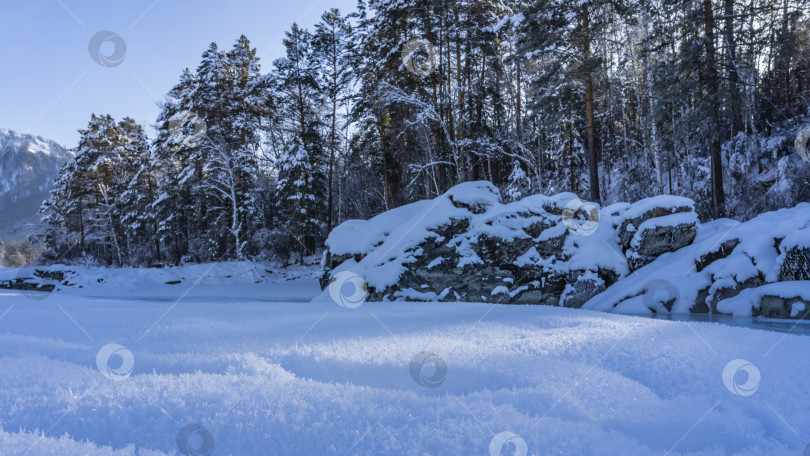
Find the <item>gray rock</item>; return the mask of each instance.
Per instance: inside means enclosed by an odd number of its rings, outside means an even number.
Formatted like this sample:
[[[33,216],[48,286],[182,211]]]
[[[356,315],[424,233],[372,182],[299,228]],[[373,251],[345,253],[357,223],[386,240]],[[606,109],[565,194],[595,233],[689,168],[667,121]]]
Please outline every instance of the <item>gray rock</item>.
[[[588,271],[585,271],[579,274],[572,274],[561,297],[562,303],[565,307],[580,308],[586,302],[606,289],[604,280]]]
[[[760,314],[765,317],[770,318],[786,318],[805,319],[810,317],[810,302],[804,301],[801,297],[785,298],[777,296],[766,295],[761,298],[760,305]],[[792,316],[793,304],[800,303],[804,305],[804,310]]]
[[[697,233],[694,225],[681,224],[676,226],[659,227],[652,230],[646,230],[641,237],[640,246],[636,249],[630,249],[627,254],[630,267],[635,271],[652,262],[662,254],[675,251],[686,246],[691,245]]]
[[[789,281],[810,280],[810,249],[799,247],[791,247],[785,254],[785,258],[780,269],[779,281]]]
[[[511,304],[561,305],[578,308],[629,272],[628,262],[619,255],[608,255],[609,265],[593,265],[580,253],[609,248],[624,251],[630,248],[636,230],[629,227],[634,223],[639,226],[650,219],[693,210],[687,199],[681,207],[675,207],[659,208],[652,207],[655,200],[647,200],[633,212],[639,215],[622,223],[621,227],[601,226],[599,235],[593,237],[571,232],[563,219],[563,209],[577,195],[563,194],[552,197],[531,196],[517,203],[501,204],[495,188],[487,183],[466,183],[437,198],[430,215],[431,228],[422,228],[424,239],[403,245],[399,251],[390,253],[390,257],[400,262],[402,271],[395,282],[377,290],[370,283],[368,301],[411,300],[483,302]],[[645,229],[634,248],[640,264],[652,261],[657,255],[690,244],[695,236],[694,224],[679,223]],[[324,259],[325,272],[321,284],[326,287],[334,269],[349,260],[358,261],[360,270],[372,270],[384,264],[372,264],[373,252],[360,252],[337,255],[326,252]],[[346,229],[336,239],[374,227],[354,221],[335,230]],[[604,239],[611,239],[604,229],[620,231],[613,239],[626,239],[626,248],[622,249],[620,244],[606,245]],[[609,218],[635,206],[615,206],[603,215]],[[445,222],[435,225],[436,206],[448,214]],[[421,216],[416,214],[413,223],[418,224]],[[400,248],[386,244],[388,248]]]

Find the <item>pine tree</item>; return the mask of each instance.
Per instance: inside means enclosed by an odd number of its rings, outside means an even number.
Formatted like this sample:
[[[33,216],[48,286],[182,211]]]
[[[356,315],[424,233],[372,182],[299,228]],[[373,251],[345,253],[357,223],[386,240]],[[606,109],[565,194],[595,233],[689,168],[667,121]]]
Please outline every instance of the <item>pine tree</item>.
[[[28,263],[24,255],[20,250],[17,242],[9,241],[5,248],[5,252],[4,261],[6,266],[10,268],[19,268],[24,266]]]
[[[176,263],[188,258],[201,261],[233,256],[242,258],[246,235],[255,217],[253,198],[256,193],[257,151],[262,118],[268,115],[266,87],[261,84],[259,60],[246,37],[241,36],[229,52],[221,52],[213,42],[205,52],[195,74],[184,72],[178,85],[174,87],[159,116],[158,135],[155,143],[156,159],[160,164],[159,194],[152,209],[161,241],[167,247]]]
[[[314,54],[319,63],[320,71],[320,84],[329,105],[328,119],[330,123],[328,134],[329,140],[328,196],[327,213],[327,231],[331,231],[333,225],[334,201],[334,190],[333,179],[335,164],[335,156],[339,141],[338,134],[338,111],[346,105],[350,86],[352,82],[351,64],[353,51],[352,30],[348,20],[342,17],[337,9],[331,9],[323,14],[320,21],[316,26],[316,33],[314,39]]]
[[[50,254],[59,257],[66,255],[72,247],[70,240],[77,238],[81,253],[93,256],[96,260],[111,264],[124,265],[127,255],[126,239],[122,222],[127,210],[122,198],[137,170],[137,159],[139,154],[148,147],[142,128],[131,119],[127,118],[117,124],[110,115],[98,116],[93,115],[86,130],[80,130],[81,138],[76,155],[61,171],[48,200],[44,203],[41,211],[48,229],[49,246],[57,248]]]
[[[191,223],[199,213],[195,207],[194,188],[199,186],[198,174],[193,173],[192,154],[200,145],[201,138],[196,137],[195,129],[204,123],[196,125],[190,119],[200,119],[193,111],[192,95],[197,85],[197,79],[187,68],[181,75],[180,80],[169,93],[167,99],[161,106],[161,111],[157,120],[157,135],[152,146],[154,152],[150,165],[157,179],[157,198],[148,208],[145,217],[155,220],[157,235],[156,239],[167,251],[167,257],[175,264],[180,262],[189,252],[192,237],[197,236],[196,225]]]
[[[162,258],[160,238],[154,210],[154,205],[158,198],[158,174],[152,152],[141,127],[130,120],[122,125],[132,140],[127,146],[127,155],[130,167],[134,170],[134,174],[129,182],[124,186],[120,197],[121,205],[121,213],[120,218],[126,240],[127,250],[130,256],[129,264],[151,264],[153,259],[160,264]]]
[[[286,33],[286,37],[283,42],[286,49],[286,57],[278,59],[274,62],[277,95],[279,99],[278,105],[282,113],[282,117],[288,119],[283,127],[286,131],[288,141],[296,141],[311,153],[320,152],[323,148],[323,142],[320,133],[321,126],[317,111],[322,103],[322,94],[318,82],[318,64],[312,49],[312,35],[304,29],[299,28],[297,24],[293,24],[291,30]]]
[[[544,67],[550,63],[551,70],[557,78],[561,79],[560,84],[569,86],[565,89],[569,94],[582,93],[576,99],[578,110],[584,113],[584,125],[584,133],[589,179],[589,198],[597,202],[601,201],[601,195],[599,177],[599,162],[597,153],[594,96],[594,80],[603,62],[593,51],[595,41],[617,12],[622,15],[629,13],[621,3],[609,1],[591,1],[571,2],[560,0],[534,0],[523,15],[521,50],[534,58],[542,58]],[[542,80],[534,82],[538,91],[555,93],[558,89],[557,84],[545,85]],[[575,111],[565,110],[564,115],[569,115]],[[569,85],[575,84],[576,88]]]
[[[506,200],[510,202],[517,201],[528,195],[528,193],[531,187],[531,182],[527,175],[518,162],[514,161],[512,171],[509,176],[507,186],[504,192],[506,196]]]
[[[321,223],[324,207],[322,199],[325,188],[325,181],[322,171],[322,164],[303,147],[299,144],[293,144],[288,152],[277,161],[276,166],[278,172],[277,197],[280,202],[281,210],[285,220],[284,227],[295,239],[299,239],[299,259],[302,263],[304,256],[314,253],[314,241],[322,236],[321,231]]]

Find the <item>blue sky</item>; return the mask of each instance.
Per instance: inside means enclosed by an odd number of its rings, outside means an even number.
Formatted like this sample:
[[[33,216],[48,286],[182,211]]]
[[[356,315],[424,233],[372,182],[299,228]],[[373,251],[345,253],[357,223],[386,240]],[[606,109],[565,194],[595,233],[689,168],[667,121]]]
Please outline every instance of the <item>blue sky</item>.
[[[128,115],[144,125],[152,125],[158,113],[156,104],[174,84],[185,67],[196,68],[200,56],[212,40],[222,48],[229,48],[240,34],[246,34],[261,57],[262,73],[268,72],[273,60],[283,55],[282,36],[294,21],[311,29],[325,9],[335,7],[346,13],[355,9],[356,0],[310,0],[290,1],[262,0],[123,0],[107,1],[73,0],[4,0],[0,8],[0,53],[4,62],[0,69],[0,127],[53,139],[68,147],[76,147],[79,136],[76,130],[85,127],[91,113],[110,114],[117,118]],[[125,60],[117,66],[107,67],[97,64],[90,55],[88,45],[93,35],[105,29],[121,37],[126,44]],[[101,53],[111,53],[113,44],[107,42]]]

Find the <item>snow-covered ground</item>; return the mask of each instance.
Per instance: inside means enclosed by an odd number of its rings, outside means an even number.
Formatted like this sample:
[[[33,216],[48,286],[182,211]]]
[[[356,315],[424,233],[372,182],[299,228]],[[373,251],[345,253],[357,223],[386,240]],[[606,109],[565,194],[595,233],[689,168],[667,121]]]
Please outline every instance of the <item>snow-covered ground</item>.
[[[265,268],[239,263],[160,270],[81,270],[75,286],[43,296],[0,290],[0,455],[160,455],[164,454],[303,455],[391,454],[416,455],[544,455],[551,454],[660,455],[691,454],[800,455],[810,441],[810,337],[706,323],[665,321],[562,308],[458,303],[364,303],[353,310],[319,298],[315,268],[294,267],[268,273]],[[16,276],[16,270],[0,270],[0,279]]]

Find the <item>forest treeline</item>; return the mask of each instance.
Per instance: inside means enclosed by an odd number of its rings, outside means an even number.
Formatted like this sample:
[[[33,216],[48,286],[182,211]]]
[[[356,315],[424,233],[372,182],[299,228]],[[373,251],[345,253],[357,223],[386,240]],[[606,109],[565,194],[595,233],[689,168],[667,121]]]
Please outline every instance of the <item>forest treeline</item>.
[[[18,268],[32,263],[39,257],[40,253],[39,248],[33,244],[30,240],[15,241],[9,240],[5,242],[0,238],[0,268],[5,267]]]
[[[151,139],[135,121],[94,115],[82,133],[75,158],[64,167],[42,209],[47,259],[121,265],[152,265],[248,258],[288,260],[316,252],[330,228],[347,219],[365,218],[416,200],[435,197],[461,181],[485,179],[501,187],[508,201],[532,193],[574,192],[601,205],[667,193],[693,198],[703,219],[727,216],[743,220],[763,211],[810,200],[810,166],[793,152],[795,132],[810,123],[810,5],[804,0],[569,1],[555,0],[360,0],[355,12],[326,11],[312,31],[293,25],[284,38],[286,54],[263,72],[255,50],[243,35],[227,50],[211,43],[195,70],[185,69],[163,103]]]

